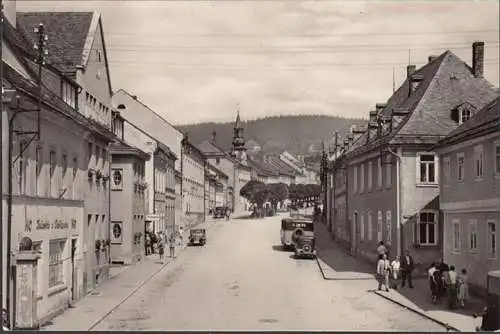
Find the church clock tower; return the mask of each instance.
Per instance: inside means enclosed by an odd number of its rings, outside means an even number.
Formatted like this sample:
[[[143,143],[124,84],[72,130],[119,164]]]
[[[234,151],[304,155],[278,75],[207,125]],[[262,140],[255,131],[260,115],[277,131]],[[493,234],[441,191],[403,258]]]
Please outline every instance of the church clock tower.
[[[233,156],[237,158],[241,161],[245,161],[246,159],[246,149],[245,144],[244,133],[243,135],[244,130],[241,124],[240,114],[238,109],[236,119],[233,130],[232,153]]]

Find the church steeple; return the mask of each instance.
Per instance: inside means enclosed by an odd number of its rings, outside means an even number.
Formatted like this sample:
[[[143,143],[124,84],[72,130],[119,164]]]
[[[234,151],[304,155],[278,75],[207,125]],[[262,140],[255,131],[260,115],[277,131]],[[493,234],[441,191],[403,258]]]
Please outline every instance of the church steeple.
[[[240,112],[238,107],[237,111],[237,115],[233,131],[234,131],[232,145],[233,143],[232,151],[233,155],[240,158],[244,158],[246,149],[245,144],[244,134],[244,130],[241,123]]]

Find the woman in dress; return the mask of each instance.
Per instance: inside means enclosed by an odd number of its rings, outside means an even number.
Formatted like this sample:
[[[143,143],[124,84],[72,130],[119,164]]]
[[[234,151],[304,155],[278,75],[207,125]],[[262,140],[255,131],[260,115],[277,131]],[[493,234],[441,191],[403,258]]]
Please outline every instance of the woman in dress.
[[[468,297],[468,285],[467,281],[468,279],[467,275],[467,271],[466,269],[462,269],[461,273],[458,277],[458,301],[460,305],[460,306],[464,307],[466,301]]]

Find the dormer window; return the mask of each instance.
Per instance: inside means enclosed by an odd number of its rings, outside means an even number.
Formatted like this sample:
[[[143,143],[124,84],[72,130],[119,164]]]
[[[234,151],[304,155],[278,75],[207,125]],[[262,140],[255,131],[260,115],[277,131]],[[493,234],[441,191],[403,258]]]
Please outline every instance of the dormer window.
[[[412,75],[410,85],[411,83],[411,90],[412,92],[416,91],[416,90],[419,86],[423,79],[423,76],[421,75]]]
[[[452,110],[451,115],[452,120],[453,120],[460,125],[466,122],[475,114],[476,110],[474,106],[467,102],[464,102],[456,107]]]

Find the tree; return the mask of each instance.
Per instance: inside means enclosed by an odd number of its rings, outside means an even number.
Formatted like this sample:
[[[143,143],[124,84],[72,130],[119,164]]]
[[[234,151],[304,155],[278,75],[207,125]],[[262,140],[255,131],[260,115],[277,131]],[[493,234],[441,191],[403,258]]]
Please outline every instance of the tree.
[[[283,183],[277,183],[275,184],[271,184],[267,185],[267,187],[270,193],[269,194],[269,199],[271,203],[275,209],[277,208],[277,204],[282,202],[286,200],[289,196],[289,190],[287,185]]]
[[[240,190],[240,195],[248,200],[251,204],[256,204],[256,199],[255,197],[258,192],[264,188],[265,188],[265,184],[259,181],[255,180],[251,180],[243,186]]]

